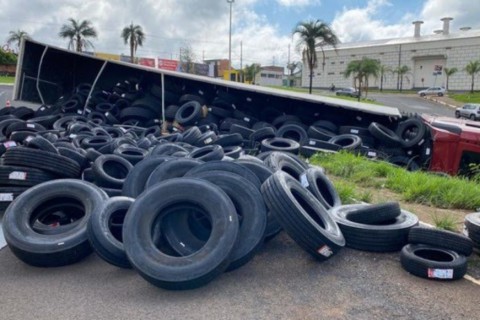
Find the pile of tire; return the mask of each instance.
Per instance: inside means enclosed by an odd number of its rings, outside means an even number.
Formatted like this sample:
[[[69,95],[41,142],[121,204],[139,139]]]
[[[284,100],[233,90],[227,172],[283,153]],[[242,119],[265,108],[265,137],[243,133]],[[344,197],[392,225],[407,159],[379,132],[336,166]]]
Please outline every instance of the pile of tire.
[[[75,263],[94,251],[106,261],[119,267],[133,267],[143,277],[156,286],[175,290],[196,288],[210,282],[223,272],[239,268],[252,259],[264,243],[284,230],[305,250],[321,262],[333,256],[345,246],[376,251],[396,251],[406,243],[405,230],[418,223],[413,215],[403,211],[378,231],[380,235],[394,234],[389,244],[370,238],[363,239],[342,224],[340,199],[333,186],[320,168],[311,166],[297,156],[319,151],[336,152],[342,148],[374,157],[403,150],[405,156],[411,151],[410,163],[425,144],[426,128],[417,118],[398,123],[399,138],[379,124],[371,123],[369,128],[346,125],[339,126],[328,120],[317,120],[309,115],[289,115],[272,108],[258,109],[223,91],[217,91],[210,100],[199,89],[185,93],[176,88],[168,88],[163,97],[159,86],[130,79],[118,83],[109,91],[92,89],[88,84],[79,85],[71,95],[60,98],[55,104],[34,110],[24,107],[0,109],[0,153],[2,160],[0,167],[0,208],[6,208],[3,227],[6,240],[13,253],[21,260],[34,266],[53,267]],[[164,115],[161,111],[162,99],[167,103]],[[364,221],[363,225],[375,225],[379,222]],[[386,143],[390,149],[380,148]]]
[[[415,227],[410,230],[408,238],[409,244],[403,247],[400,258],[401,264],[404,269],[413,275],[427,279],[448,281],[463,278],[467,271],[467,257],[471,255],[473,250],[473,243],[469,238],[463,235],[449,231],[437,229],[421,227]]]
[[[464,222],[465,228],[465,233],[472,241],[475,248],[480,248],[480,212],[477,212],[466,215]]]

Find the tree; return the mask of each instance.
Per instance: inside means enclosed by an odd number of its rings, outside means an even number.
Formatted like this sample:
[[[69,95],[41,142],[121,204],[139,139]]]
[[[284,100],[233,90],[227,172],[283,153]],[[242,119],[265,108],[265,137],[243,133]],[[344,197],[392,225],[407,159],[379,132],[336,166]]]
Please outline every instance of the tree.
[[[479,71],[480,73],[480,61],[478,60],[474,61],[471,61],[466,65],[465,70],[467,73],[467,74],[471,76],[471,88],[470,92],[473,93],[474,91],[474,84],[475,76]]]
[[[403,86],[403,79],[406,74],[410,71],[410,68],[407,66],[405,65],[397,67],[394,71],[394,73],[397,73],[399,78],[399,84],[397,84],[397,88],[399,85],[399,89],[401,93],[402,92]]]
[[[18,49],[19,47],[20,49],[21,40],[24,38],[29,38],[29,36],[27,32],[22,30],[19,30],[15,31],[11,31],[9,32],[9,36],[7,39],[7,44],[10,45],[13,43],[15,43]]]
[[[372,76],[377,77],[378,75],[380,64],[378,60],[377,60],[364,57],[360,60],[354,60],[350,62],[344,72],[344,76],[347,78],[353,75],[354,79],[354,84],[355,88],[358,88],[356,84],[358,80],[358,87],[359,93],[358,100],[359,102],[361,97],[362,91],[362,87],[365,82],[367,96],[368,94],[368,79]]]
[[[143,46],[143,42],[145,41],[145,33],[140,25],[135,25],[134,26],[132,22],[130,25],[123,28],[121,35],[124,41],[125,45],[129,44],[130,50],[130,55],[131,63],[134,63],[135,59],[135,54],[137,50],[138,46]]]
[[[254,63],[250,65],[246,65],[244,69],[245,76],[245,80],[248,81],[250,81],[253,85],[255,82],[255,78],[257,73],[260,72],[261,67],[260,64],[259,64]]]
[[[385,65],[380,65],[378,70],[380,74],[380,90],[382,93],[383,89],[383,84],[386,79],[386,74],[392,72],[392,69],[389,67]]]
[[[90,20],[84,20],[80,22],[72,18],[68,18],[69,23],[63,25],[59,33],[59,37],[69,39],[68,48],[69,50],[73,48],[78,52],[82,52],[85,48],[92,47],[93,49],[93,45],[88,38],[97,38],[97,32],[91,24]]]
[[[180,62],[182,67],[182,71],[188,73],[194,73],[194,61],[196,58],[190,44],[185,44],[184,46],[180,48]]]
[[[446,89],[448,92],[449,84],[449,77],[456,73],[459,70],[455,67],[450,68],[446,67],[445,67],[444,69],[446,77]]]
[[[300,38],[296,47],[299,49],[303,46],[303,58],[309,68],[310,73],[309,92],[311,95],[312,91],[312,87],[314,71],[313,69],[317,66],[317,58],[316,49],[318,46],[322,50],[323,56],[323,67],[325,63],[325,57],[323,49],[323,46],[330,45],[335,48],[339,41],[332,29],[325,23],[319,20],[313,21],[299,22],[293,31],[293,35],[298,34]]]
[[[288,86],[291,87],[292,77],[292,76],[294,72],[301,64],[299,61],[297,62],[292,62],[287,64],[287,68],[289,71],[288,82]]]

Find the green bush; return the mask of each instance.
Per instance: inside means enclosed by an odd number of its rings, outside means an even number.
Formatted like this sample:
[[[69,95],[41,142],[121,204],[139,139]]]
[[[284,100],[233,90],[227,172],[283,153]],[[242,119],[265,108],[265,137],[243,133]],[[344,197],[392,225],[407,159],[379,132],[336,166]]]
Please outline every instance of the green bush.
[[[0,51],[0,65],[15,65],[17,62],[17,57],[15,54],[1,50]]]

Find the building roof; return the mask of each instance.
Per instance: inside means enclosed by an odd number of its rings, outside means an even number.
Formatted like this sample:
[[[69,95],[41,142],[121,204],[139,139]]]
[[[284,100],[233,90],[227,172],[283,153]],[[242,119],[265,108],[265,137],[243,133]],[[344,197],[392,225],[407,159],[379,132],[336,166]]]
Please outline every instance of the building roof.
[[[336,46],[336,50],[343,49],[349,49],[371,47],[392,45],[421,43],[456,39],[460,39],[480,37],[480,29],[474,29],[476,30],[460,31],[462,32],[451,33],[447,35],[441,34],[436,34],[422,35],[419,37],[409,37],[397,38],[385,39],[366,41],[345,43],[341,43]],[[334,50],[334,48],[330,46],[327,46],[323,48],[326,51]]]
[[[283,73],[284,71],[284,67],[276,66],[263,66],[262,65],[261,70],[268,71],[272,71],[279,72]]]

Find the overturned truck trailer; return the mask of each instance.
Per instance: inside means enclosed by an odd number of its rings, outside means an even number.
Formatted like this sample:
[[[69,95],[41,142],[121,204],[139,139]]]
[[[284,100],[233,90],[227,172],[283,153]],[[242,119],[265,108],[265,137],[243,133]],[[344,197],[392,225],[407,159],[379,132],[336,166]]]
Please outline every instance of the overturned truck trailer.
[[[428,130],[421,131],[422,137],[418,136],[418,123],[424,123],[418,118],[404,118],[398,109],[358,102],[292,92],[226,81],[212,78],[145,67],[117,61],[111,61],[65,50],[30,40],[25,40],[22,44],[14,90],[14,99],[46,105],[60,105],[64,113],[79,114],[96,121],[118,126],[130,126],[135,125],[150,126],[161,123],[170,133],[181,132],[191,127],[212,124],[216,128],[218,136],[232,132],[241,134],[245,150],[262,149],[260,135],[255,136],[258,140],[249,139],[253,132],[271,126],[277,137],[297,141],[306,156],[320,149],[334,151],[344,148],[351,148],[368,156],[389,159],[393,162],[416,168],[420,166],[428,167],[429,158],[424,149]],[[182,106],[192,101],[200,103],[202,108],[197,117],[193,117],[196,110],[194,104],[190,108]],[[388,128],[395,129],[403,141],[404,146]],[[280,141],[277,148],[284,146],[284,142]]]

